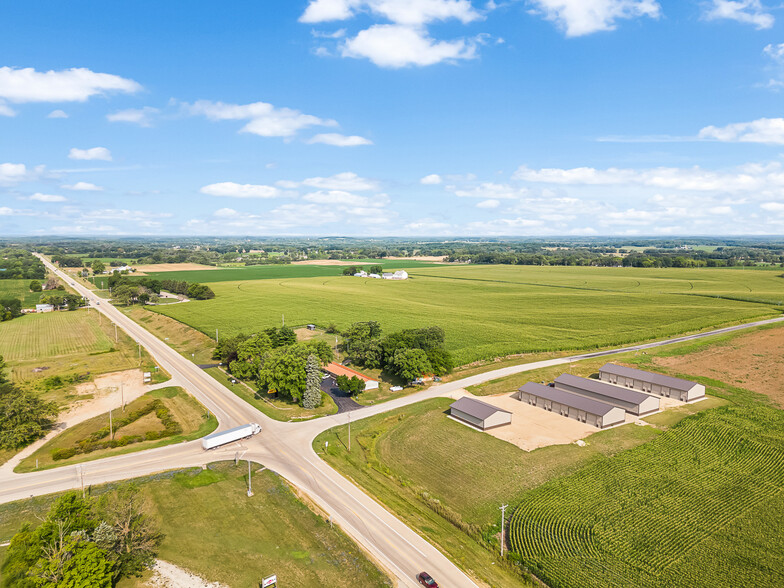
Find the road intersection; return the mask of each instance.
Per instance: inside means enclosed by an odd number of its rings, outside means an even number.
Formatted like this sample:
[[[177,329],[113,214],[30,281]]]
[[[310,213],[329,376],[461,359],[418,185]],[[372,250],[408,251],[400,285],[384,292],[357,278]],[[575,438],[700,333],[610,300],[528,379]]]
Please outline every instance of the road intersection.
[[[278,473],[303,492],[393,576],[400,586],[416,586],[415,574],[425,569],[444,586],[472,587],[477,585],[437,549],[393,515],[385,508],[321,460],[312,448],[312,441],[320,432],[348,422],[347,412],[295,424],[275,421],[245,402],[194,364],[93,292],[79,284],[41,257],[49,270],[57,275],[147,350],[157,363],[216,416],[222,429],[253,422],[261,423],[262,433],[242,443],[242,458],[257,462]],[[178,468],[203,465],[213,461],[233,459],[239,449],[234,445],[208,452],[203,451],[199,440],[181,444],[25,474],[4,475],[0,483],[0,503],[71,489],[141,476]],[[434,386],[408,396],[352,411],[351,419],[355,421],[428,399],[448,395],[458,389],[513,374],[590,358],[655,347],[782,321],[780,317],[657,342],[506,367]]]

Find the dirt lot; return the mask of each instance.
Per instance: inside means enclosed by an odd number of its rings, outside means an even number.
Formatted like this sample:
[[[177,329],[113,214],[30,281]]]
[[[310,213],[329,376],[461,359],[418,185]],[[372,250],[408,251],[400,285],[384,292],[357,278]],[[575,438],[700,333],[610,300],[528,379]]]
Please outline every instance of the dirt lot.
[[[133,266],[136,270],[135,275],[143,275],[149,273],[161,272],[178,271],[205,270],[214,270],[221,269],[215,266],[211,266],[193,263],[165,263],[163,264],[154,264]]]
[[[666,367],[673,372],[711,378],[767,395],[780,406],[784,408],[784,387],[781,380],[784,375],[784,328],[775,328],[755,332],[733,338],[724,345],[709,347],[702,351],[683,356],[654,358],[655,364]]]

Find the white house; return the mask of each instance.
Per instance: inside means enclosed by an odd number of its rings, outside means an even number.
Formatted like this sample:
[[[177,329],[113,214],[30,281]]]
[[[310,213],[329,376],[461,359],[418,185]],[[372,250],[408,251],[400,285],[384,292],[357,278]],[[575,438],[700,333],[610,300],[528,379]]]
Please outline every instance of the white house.
[[[353,273],[354,277],[368,277],[368,273],[363,270],[361,271],[354,274]]]
[[[398,270],[393,273],[385,273],[382,275],[383,279],[394,280],[403,280],[408,279],[408,273],[404,270]]]

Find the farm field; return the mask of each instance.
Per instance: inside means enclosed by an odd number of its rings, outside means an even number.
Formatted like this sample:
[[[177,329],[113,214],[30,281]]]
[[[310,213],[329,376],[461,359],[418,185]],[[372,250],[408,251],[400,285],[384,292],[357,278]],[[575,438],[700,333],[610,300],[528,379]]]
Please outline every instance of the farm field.
[[[754,408],[724,407],[692,416],[644,446],[623,453],[610,460],[594,463],[574,474],[535,489],[523,496],[510,521],[510,546],[546,582],[559,586],[581,588],[616,586],[660,587],[679,586],[775,586],[784,583],[784,536],[780,531],[784,498],[784,412],[765,407]],[[716,545],[722,545],[721,556],[717,558]]]
[[[333,277],[340,276],[344,267],[355,265],[359,266],[382,265],[385,270],[406,269],[428,267],[434,265],[433,263],[413,260],[349,260],[336,265],[286,264],[278,264],[247,266],[228,268],[212,268],[204,270],[178,271],[162,271],[153,268],[157,266],[146,266],[144,271],[151,274],[154,278],[162,280],[166,279],[205,283],[233,281],[260,280],[317,277]]]
[[[343,328],[356,321],[378,320],[386,331],[436,324],[446,329],[448,347],[454,354],[458,365],[481,359],[527,352],[581,349],[624,344],[685,333],[780,314],[784,282],[775,272],[759,270],[655,270],[651,269],[514,266],[435,266],[410,269],[411,280],[394,282],[338,276],[311,278],[236,281],[211,283],[216,299],[154,308],[211,336],[216,328],[228,335],[279,325],[283,314],[288,325],[312,323],[322,326],[334,323]],[[320,266],[295,266],[304,270]]]
[[[98,313],[79,310],[26,315],[0,324],[0,353],[8,364],[10,377],[17,383],[30,388],[50,390],[44,394],[49,398],[62,404],[64,400],[62,391],[49,389],[42,384],[44,380],[53,376],[88,378],[97,374],[140,367],[152,371],[153,361],[143,348],[141,354],[141,367],[137,346],[123,331],[118,329],[116,343],[114,328],[108,320],[99,318]],[[37,368],[47,368],[38,372],[32,371]]]
[[[159,521],[165,537],[158,558],[185,568],[207,580],[233,586],[257,586],[262,578],[275,573],[281,586],[312,588],[353,585],[370,587],[391,586],[390,581],[337,526],[332,527],[300,501],[285,481],[271,471],[254,471],[252,480],[255,496],[247,498],[247,464],[242,460],[237,467],[231,462],[212,463],[206,471],[199,469],[167,472],[134,481],[149,499],[153,513]],[[0,506],[0,542],[6,541],[27,521],[35,525],[54,499],[54,494]],[[150,575],[127,579],[119,584],[120,588],[142,588]],[[93,495],[113,491],[117,484],[90,488]],[[0,548],[1,560],[5,548]]]
[[[19,298],[22,302],[22,308],[34,308],[40,299],[42,292],[30,292],[29,287],[31,280],[23,279],[4,279],[0,281],[0,298]]]
[[[109,427],[109,413],[92,418],[67,429],[53,438],[31,455],[26,458],[14,469],[18,472],[26,472],[35,471],[37,462],[40,470],[108,457],[114,455],[139,451],[199,438],[213,431],[217,426],[217,419],[213,416],[194,398],[178,387],[166,387],[148,393],[128,404],[124,411],[113,410],[113,418],[116,423],[125,416],[143,408],[158,400],[169,411],[172,418],[179,424],[181,432],[161,439],[146,440],[121,447],[96,450],[88,453],[78,453],[72,457],[58,460],[53,459],[53,452],[77,447],[80,441],[88,438],[99,430]],[[114,429],[114,439],[118,440],[125,436],[144,436],[148,431],[158,433],[164,430],[164,426],[160,419],[153,412],[123,427]]]

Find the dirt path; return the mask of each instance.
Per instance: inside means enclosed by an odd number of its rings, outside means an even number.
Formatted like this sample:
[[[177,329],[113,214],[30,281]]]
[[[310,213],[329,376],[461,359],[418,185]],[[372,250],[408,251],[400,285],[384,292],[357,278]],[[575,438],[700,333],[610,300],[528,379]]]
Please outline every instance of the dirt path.
[[[53,430],[45,436],[22,450],[0,466],[0,475],[11,472],[22,460],[31,455],[51,439],[66,429],[91,418],[121,407],[123,403],[127,405],[147,392],[161,388],[178,385],[172,380],[154,385],[143,385],[143,371],[135,369],[99,375],[93,381],[78,385],[75,394],[86,396],[85,400],[78,401],[68,410],[58,415],[58,421]],[[92,394],[92,398],[87,397]]]
[[[225,585],[217,582],[209,582],[190,572],[171,563],[160,560],[156,560],[153,575],[151,579],[145,583],[145,586],[152,588],[229,588]]]

